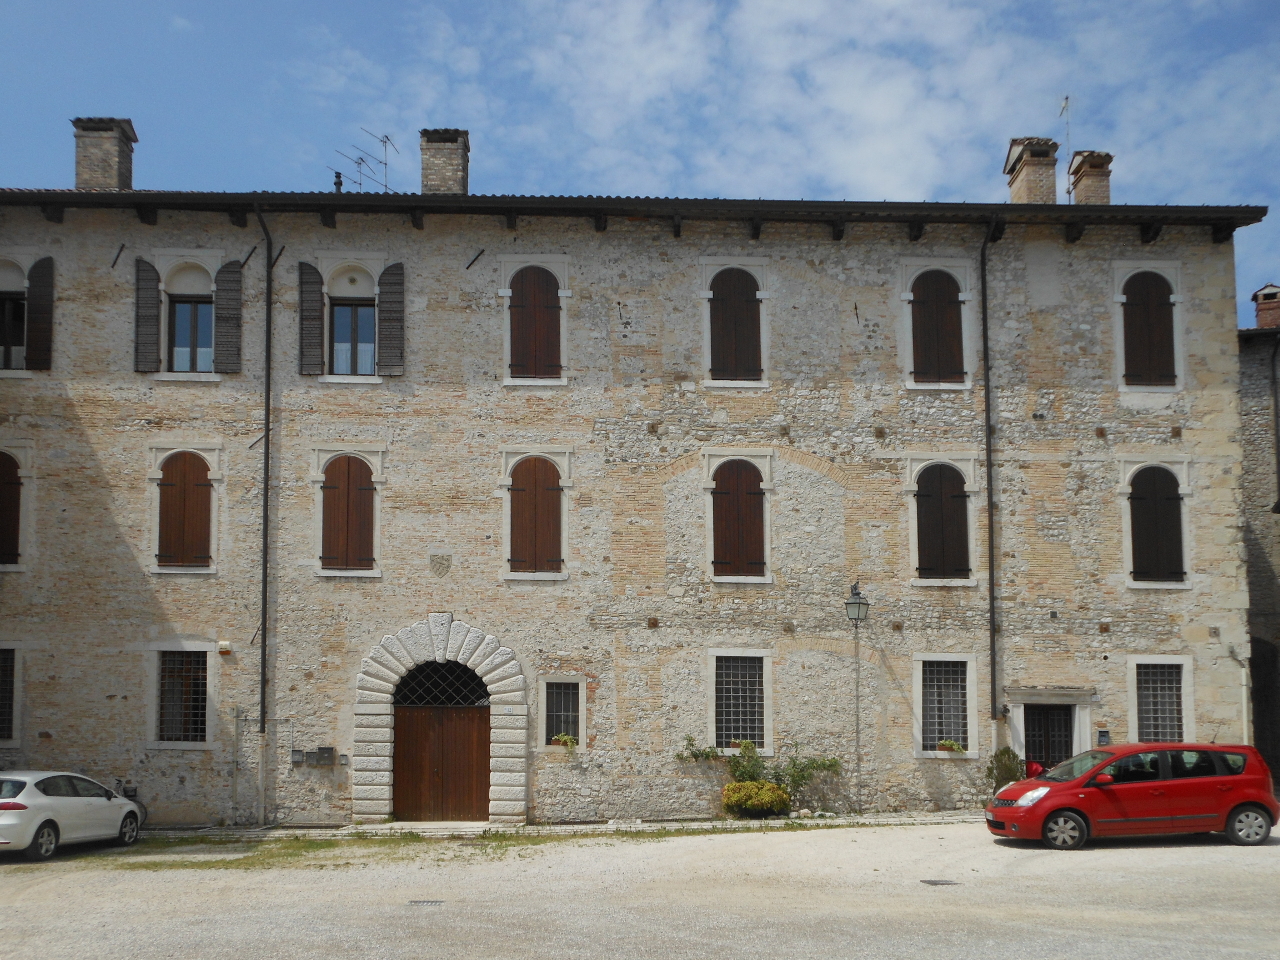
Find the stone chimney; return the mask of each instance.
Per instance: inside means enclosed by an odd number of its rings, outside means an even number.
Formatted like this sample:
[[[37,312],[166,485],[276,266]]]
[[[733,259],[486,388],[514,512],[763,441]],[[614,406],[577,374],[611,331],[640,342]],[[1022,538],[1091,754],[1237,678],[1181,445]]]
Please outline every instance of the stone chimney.
[[[128,191],[133,189],[132,176],[132,163],[133,145],[138,139],[130,119],[113,118],[77,118],[71,121],[75,129],[76,149],[76,190]]]
[[[1253,294],[1251,298],[1255,304],[1256,316],[1256,326],[1261,329],[1269,329],[1280,328],[1280,287],[1273,283],[1269,283]]]
[[[1011,140],[1003,173],[1009,176],[1010,198],[1013,204],[1053,204],[1057,203],[1056,182],[1056,154],[1059,144],[1048,138],[1016,138]]]
[[[468,194],[469,145],[468,131],[456,129],[422,129],[420,133],[422,172],[422,194]]]
[[[1075,204],[1110,204],[1110,166],[1113,156],[1109,153],[1093,151],[1075,151],[1069,165],[1069,174],[1072,186],[1072,195]]]

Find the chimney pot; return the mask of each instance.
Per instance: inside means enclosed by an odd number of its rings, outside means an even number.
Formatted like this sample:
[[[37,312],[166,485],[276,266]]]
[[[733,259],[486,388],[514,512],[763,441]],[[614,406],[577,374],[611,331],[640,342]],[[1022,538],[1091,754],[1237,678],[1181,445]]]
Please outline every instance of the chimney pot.
[[[1114,157],[1109,153],[1094,151],[1076,151],[1070,161],[1069,174],[1072,186],[1072,195],[1075,204],[1110,204],[1110,165]]]
[[[1256,318],[1256,326],[1261,329],[1269,329],[1280,328],[1280,287],[1273,283],[1269,283],[1254,293],[1251,298],[1255,304]]]
[[[1003,171],[1009,177],[1010,201],[1016,204],[1053,204],[1057,203],[1056,178],[1056,153],[1060,144],[1048,138],[1013,138],[1011,142]]]
[[[422,173],[422,194],[468,194],[469,157],[469,131],[458,129],[421,129],[420,134]]]
[[[76,118],[71,121],[75,129],[76,149],[76,190],[132,191],[132,175],[133,145],[138,139],[130,118]]]

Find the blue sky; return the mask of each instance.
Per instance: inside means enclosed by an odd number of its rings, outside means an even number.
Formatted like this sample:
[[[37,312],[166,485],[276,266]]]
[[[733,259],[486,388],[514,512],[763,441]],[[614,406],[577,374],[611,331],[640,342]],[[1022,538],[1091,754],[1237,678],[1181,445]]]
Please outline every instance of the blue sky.
[[[5,98],[0,186],[65,188],[74,182],[71,116],[129,116],[139,132],[134,184],[147,188],[223,190],[328,190],[350,144],[373,145],[360,128],[390,134],[400,148],[390,173],[392,189],[418,190],[416,129],[455,125],[472,131],[472,192],[857,199],[1002,201],[1008,197],[1000,167],[1010,136],[1041,135],[1066,140],[1059,104],[1071,94],[1071,148],[1114,152],[1113,197],[1119,203],[1274,204],[1280,194],[1280,44],[1276,0],[811,0],[521,0],[419,3],[241,0],[149,2],[0,1],[7,42],[0,69]],[[1241,322],[1253,324],[1249,292],[1280,276],[1280,211],[1237,234]]]

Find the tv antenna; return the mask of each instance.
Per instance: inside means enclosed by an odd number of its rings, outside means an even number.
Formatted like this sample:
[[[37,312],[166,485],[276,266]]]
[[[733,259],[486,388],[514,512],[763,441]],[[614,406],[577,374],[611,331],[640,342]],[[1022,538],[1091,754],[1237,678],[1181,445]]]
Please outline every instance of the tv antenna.
[[[354,165],[355,173],[354,178],[347,178],[354,179],[356,190],[363,192],[365,179],[381,187],[384,193],[389,193],[389,159],[388,148],[400,154],[390,135],[379,136],[362,127],[362,131],[375,139],[382,147],[382,159],[353,144],[352,148],[358,156],[353,157],[340,150],[334,151]],[[329,166],[340,178],[343,172]],[[377,167],[381,168],[379,177]]]
[[[1070,117],[1070,96],[1066,95],[1063,99],[1059,114],[1060,118],[1065,118],[1065,139],[1068,158],[1068,173],[1066,189],[1068,203],[1073,202],[1073,191],[1070,172],[1070,164],[1072,155],[1071,150]]]

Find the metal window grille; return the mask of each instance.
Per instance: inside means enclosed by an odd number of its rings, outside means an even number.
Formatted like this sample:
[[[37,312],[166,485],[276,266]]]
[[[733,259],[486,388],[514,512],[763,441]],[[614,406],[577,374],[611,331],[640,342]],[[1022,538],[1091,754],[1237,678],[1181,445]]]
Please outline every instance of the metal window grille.
[[[1137,664],[1136,671],[1138,718],[1138,742],[1180,742],[1183,737],[1182,697],[1182,664]]]
[[[9,740],[14,738],[15,679],[16,671],[16,650],[3,648],[0,652],[0,740]]]
[[[922,750],[937,750],[939,741],[951,740],[968,750],[967,707],[967,663],[963,661],[923,661],[922,666]]]
[[[483,681],[473,670],[455,661],[438,662],[428,661],[408,672],[397,685],[394,700],[395,706],[433,706],[440,707],[489,706],[489,693]]]
[[[727,748],[735,741],[752,741],[760,748],[764,748],[764,704],[763,657],[716,657],[715,715],[717,748]]]
[[[158,737],[160,741],[201,742],[206,741],[207,658],[204,652],[161,651],[160,656]]]
[[[580,691],[579,684],[570,682],[547,682],[545,688],[546,745],[555,744],[554,737],[560,734],[566,734],[573,737],[580,743],[579,724],[579,701]]]

